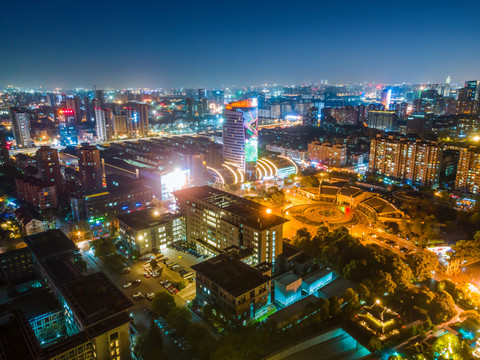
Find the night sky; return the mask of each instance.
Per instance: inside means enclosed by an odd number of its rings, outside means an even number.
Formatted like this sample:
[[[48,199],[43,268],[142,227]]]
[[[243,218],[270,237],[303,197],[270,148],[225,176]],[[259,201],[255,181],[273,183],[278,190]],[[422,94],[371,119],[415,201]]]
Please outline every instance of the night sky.
[[[339,0],[319,1],[213,1],[50,1],[2,1],[0,27],[0,85],[63,87],[139,87],[165,88],[172,87],[202,87],[259,85],[264,83],[297,84],[327,79],[331,82],[357,81],[396,82],[442,82],[449,74],[454,82],[480,78],[480,1],[466,1],[345,1]]]

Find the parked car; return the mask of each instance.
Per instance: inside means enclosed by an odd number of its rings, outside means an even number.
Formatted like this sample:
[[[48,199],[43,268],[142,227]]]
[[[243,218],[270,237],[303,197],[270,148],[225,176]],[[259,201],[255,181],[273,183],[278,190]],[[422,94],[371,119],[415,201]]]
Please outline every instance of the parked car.
[[[140,284],[141,282],[141,280],[140,279],[136,279],[132,282],[135,284]]]
[[[150,277],[149,273],[146,272],[142,275],[146,278],[149,278]]]
[[[137,300],[143,298],[143,296],[141,292],[140,291],[133,294],[133,299]]]
[[[151,292],[147,294],[146,297],[147,299],[152,300],[154,298],[154,294],[155,293]]]
[[[132,286],[132,283],[130,282],[126,282],[128,283],[123,284],[123,288],[128,288]]]

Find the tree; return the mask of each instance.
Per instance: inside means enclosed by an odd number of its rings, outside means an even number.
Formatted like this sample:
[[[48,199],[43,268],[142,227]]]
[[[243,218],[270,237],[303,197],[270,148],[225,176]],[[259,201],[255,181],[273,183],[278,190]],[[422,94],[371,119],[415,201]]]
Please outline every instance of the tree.
[[[116,251],[115,245],[111,239],[107,238],[100,238],[91,242],[91,246],[92,246],[95,252],[95,256],[98,257],[104,258],[111,254],[114,254]]]
[[[374,278],[373,282],[376,288],[385,293],[393,294],[397,286],[393,280],[391,275],[381,270],[377,273],[379,274]]]
[[[411,283],[413,276],[412,271],[408,265],[398,258],[395,258],[392,264],[393,268],[393,279],[399,288],[404,288],[411,284]]]
[[[363,283],[360,283],[357,288],[357,292],[360,300],[366,301],[370,296],[370,291],[367,286]]]
[[[421,282],[428,279],[432,278],[432,272],[436,270],[438,266],[438,259],[434,253],[426,252],[416,252],[407,256],[407,261],[412,271],[413,276],[416,281]]]
[[[442,291],[439,296],[436,297],[434,301],[431,302],[431,308],[432,318],[433,322],[437,323],[442,323],[447,321],[457,314],[457,310],[456,312],[455,304],[450,294],[444,291]]]
[[[433,352],[439,357],[443,359],[462,359],[458,356],[461,350],[461,343],[459,339],[453,334],[448,333],[439,337],[435,342],[432,347]]]
[[[190,310],[185,307],[174,307],[167,313],[166,320],[169,325],[175,328],[178,332],[184,334],[190,322],[192,316]]]
[[[173,296],[167,293],[163,292],[157,292],[154,297],[152,301],[152,309],[157,315],[161,317],[165,317],[175,306],[175,302]]]
[[[344,297],[345,304],[343,306],[343,310],[346,314],[347,313],[351,311],[360,307],[360,303],[359,300],[358,295],[352,288],[348,288],[345,292]]]
[[[135,350],[139,354],[141,355],[144,360],[159,360],[164,359],[163,348],[163,342],[162,335],[159,328],[152,319],[150,324],[150,328],[139,337]]]
[[[118,273],[122,273],[126,258],[121,255],[117,253],[113,253],[113,254],[108,255],[105,260],[105,264]]]
[[[150,259],[150,265],[153,271],[154,270],[156,269],[158,265],[158,261],[156,259],[152,259],[151,261]]]
[[[207,328],[200,324],[191,322],[187,328],[185,337],[188,343],[190,343],[192,347],[199,355],[201,359],[209,359],[214,350],[216,345],[215,340],[211,335]]]
[[[329,299],[330,307],[330,312],[331,316],[335,318],[336,317],[340,315],[341,315],[342,311],[341,310],[341,303],[338,297],[334,296]]]
[[[304,187],[318,187],[320,184],[318,179],[315,175],[311,175],[309,176],[303,177],[300,182],[301,186]]]

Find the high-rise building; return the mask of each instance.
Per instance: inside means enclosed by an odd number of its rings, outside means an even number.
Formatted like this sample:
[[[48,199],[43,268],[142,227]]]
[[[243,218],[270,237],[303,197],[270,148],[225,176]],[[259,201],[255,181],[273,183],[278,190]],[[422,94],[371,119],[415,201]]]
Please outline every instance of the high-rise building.
[[[303,119],[303,125],[308,125],[316,127],[318,126],[318,119],[319,109],[316,107],[313,106],[309,108],[306,114]]]
[[[257,158],[258,158],[258,104],[256,98],[253,98],[227,104],[224,111],[223,132],[223,157],[226,164],[232,165],[244,172],[247,180],[251,181],[255,179]]]
[[[127,135],[126,115],[121,114],[123,115],[112,115],[114,132],[114,136],[117,137],[122,137]]]
[[[342,144],[338,144],[334,145],[329,143],[322,143],[318,141],[314,141],[308,144],[308,156],[307,154],[309,160],[318,162],[324,165],[335,167],[340,167],[346,165],[347,159],[347,149],[346,145]]]
[[[63,146],[75,146],[78,144],[77,129],[75,117],[75,111],[72,109],[60,109],[58,112],[59,125],[60,141]]]
[[[392,132],[392,131],[396,131],[397,127],[397,119],[398,121],[397,115],[395,111],[382,111],[372,110],[368,112],[368,127],[373,128],[380,130]]]
[[[186,232],[186,239],[188,243],[195,246],[201,253],[218,255],[228,247],[235,246],[247,249],[251,252],[253,265],[265,262],[274,263],[277,256],[283,252],[283,225],[287,220],[273,214],[270,209],[265,206],[238,196],[207,186],[201,186],[184,189],[174,192],[179,210],[185,216]]]
[[[94,122],[95,120],[95,115],[94,106],[92,102],[88,96],[87,95],[84,99],[84,107],[86,120],[87,124],[89,122]]]
[[[2,168],[6,166],[10,161],[9,153],[9,149],[6,136],[6,132],[4,127],[0,127],[0,168]]]
[[[110,109],[99,108],[97,107],[95,108],[96,126],[97,136],[100,140],[104,141],[108,141],[112,140],[114,133],[114,128],[112,122],[112,114]]]
[[[98,102],[98,106],[96,104],[96,107],[100,107],[104,107],[105,103],[104,92],[104,90],[97,90],[96,88],[95,93],[95,98]]]
[[[386,108],[384,109],[388,111],[390,107],[391,98],[392,90],[390,89],[385,89],[382,91],[381,98],[381,104]]]
[[[464,88],[460,89],[458,93],[458,100],[463,101],[474,101],[478,100],[478,92],[477,88],[478,84],[478,81],[474,80],[469,80],[471,81],[466,81],[465,84]]]
[[[51,185],[55,185],[57,192],[57,194],[61,194],[63,179],[60,170],[60,165],[58,153],[58,149],[54,149],[49,146],[41,146],[36,152],[36,161],[39,172],[42,180]]]
[[[133,107],[125,107],[126,125],[126,126],[127,137],[133,139],[138,137],[138,133],[139,117],[137,109]]]
[[[451,80],[450,76],[447,76],[445,83],[443,94],[444,97],[449,97],[450,95],[450,88]]]
[[[30,147],[32,143],[30,133],[30,119],[28,113],[15,108],[11,108],[10,111],[11,121],[16,142],[17,147]]]
[[[75,125],[79,124],[82,120],[82,116],[80,106],[80,98],[77,96],[73,97],[71,97],[66,99],[66,107],[67,109],[71,109],[73,113],[73,117],[74,121],[73,125]]]
[[[371,174],[378,175],[415,185],[430,186],[438,185],[441,165],[442,149],[438,143],[419,140],[413,140],[409,138],[390,136],[384,137],[378,136],[371,140],[369,163],[369,171]]]
[[[137,105],[138,117],[138,133],[140,137],[147,137],[149,133],[149,105],[145,103],[138,103]]]
[[[100,157],[100,152],[97,147],[86,144],[82,144],[82,146],[78,150],[78,160],[80,175],[82,189],[85,191],[93,191],[102,189],[102,167]]]
[[[455,190],[476,195],[480,194],[480,147],[465,147],[460,149],[459,154],[459,160],[457,168],[457,173],[455,181]]]

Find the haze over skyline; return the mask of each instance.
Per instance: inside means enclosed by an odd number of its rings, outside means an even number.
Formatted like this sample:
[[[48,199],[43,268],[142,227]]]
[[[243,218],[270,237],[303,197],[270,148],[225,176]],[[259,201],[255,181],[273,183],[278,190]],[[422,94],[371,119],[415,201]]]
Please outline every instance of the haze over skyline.
[[[31,1],[3,4],[4,16],[0,25],[2,52],[0,59],[0,86],[12,85],[30,87],[93,87],[94,83],[100,88],[148,87],[153,88],[243,86],[267,83],[296,84],[327,79],[331,82],[363,81],[385,83],[402,83],[443,82],[449,74],[453,83],[478,78],[480,74],[480,27],[474,17],[480,10],[480,3],[470,1],[433,1],[390,3],[385,1],[365,2],[352,1],[336,2],[307,1],[294,3],[282,1],[244,1],[240,3],[213,1],[202,3],[192,1],[137,3],[122,1],[85,1],[81,3],[51,1],[47,4]]]

